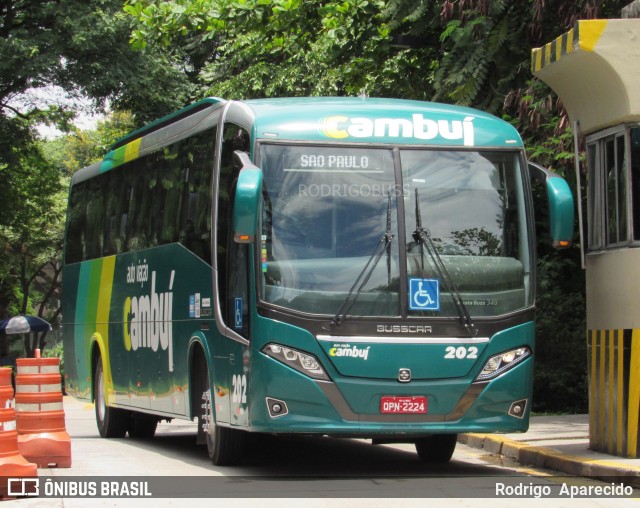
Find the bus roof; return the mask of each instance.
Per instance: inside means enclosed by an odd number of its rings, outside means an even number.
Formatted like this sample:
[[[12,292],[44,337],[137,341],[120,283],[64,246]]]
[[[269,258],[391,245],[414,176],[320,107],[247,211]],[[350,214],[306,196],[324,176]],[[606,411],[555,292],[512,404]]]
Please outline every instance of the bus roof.
[[[522,139],[512,125],[490,114],[466,107],[411,100],[349,97],[301,97],[231,101],[215,98],[207,98],[162,118],[125,136],[116,142],[100,164],[76,173],[73,179],[74,183],[111,169],[142,155],[142,150],[186,136],[210,126],[212,112],[226,107],[226,119],[251,127],[253,136],[257,139],[310,142],[376,143],[406,145],[423,145],[448,147],[503,148],[523,147]]]
[[[257,138],[322,142],[323,141],[364,142],[451,146],[504,147],[522,146],[521,138],[513,126],[492,115],[473,109],[459,106],[399,99],[361,98],[346,97],[330,98],[303,98],[263,99],[240,101],[230,104],[230,109],[234,106],[249,109],[254,120],[254,134]]]
[[[151,133],[158,130],[179,120],[211,106],[225,103],[226,102],[222,99],[212,97],[204,99],[154,121],[149,124],[126,135],[115,142],[111,148],[114,150],[125,145],[129,142],[135,139]]]

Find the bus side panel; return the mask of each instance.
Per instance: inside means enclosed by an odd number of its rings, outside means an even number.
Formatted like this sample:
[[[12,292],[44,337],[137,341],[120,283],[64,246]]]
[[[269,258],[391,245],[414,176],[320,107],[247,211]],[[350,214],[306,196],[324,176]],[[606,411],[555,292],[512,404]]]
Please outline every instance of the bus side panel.
[[[72,321],[65,325],[65,344],[74,344],[69,348],[71,352],[66,358],[68,363],[72,364],[69,369],[69,392],[84,400],[92,398],[91,387],[91,378],[92,374],[91,355],[93,345],[96,341],[101,347],[105,346],[108,339],[108,312],[105,317],[103,310],[107,309],[111,293],[111,283],[107,280],[112,272],[114,258],[104,258],[76,264],[65,269],[65,273],[69,278],[74,286],[65,288],[65,299],[63,303],[66,317],[71,317]],[[104,363],[104,368],[107,381],[107,397],[110,398],[110,372],[108,363]]]
[[[94,345],[98,346],[103,359],[108,403],[148,411],[185,416],[188,410],[188,344],[193,334],[202,330],[216,330],[213,320],[211,276],[211,267],[178,243],[156,248],[74,264],[65,267],[64,309],[65,313],[64,335],[67,367],[65,377],[69,393],[79,398],[90,399],[92,380],[91,352]]]
[[[188,410],[188,388],[189,384],[188,345],[194,334],[214,329],[212,304],[211,267],[178,243],[126,254],[119,257],[114,272],[114,287],[111,303],[111,320],[109,350],[118,404],[148,411],[185,416]]]
[[[230,397],[231,393],[229,381],[229,354],[227,350],[227,340],[214,327],[213,334],[213,339],[210,343],[210,357],[209,364],[214,371],[209,373],[211,378],[212,388],[211,392],[214,398],[214,408],[215,418],[217,423],[230,423]]]
[[[234,426],[240,426],[245,427],[249,426],[249,419],[250,415],[248,410],[251,397],[250,386],[251,380],[250,376],[251,352],[250,347],[246,346],[234,341],[227,339],[229,382],[230,423]]]
[[[84,323],[76,324],[73,318],[76,313],[76,300],[75,296],[78,290],[81,264],[72,264],[64,267],[63,283],[64,289],[62,293],[63,295],[62,307],[64,311],[63,316],[63,334],[65,361],[64,377],[65,381],[65,388],[68,393],[78,398],[90,398],[89,389],[86,382],[86,376],[80,377],[79,373],[85,366],[85,362],[80,362],[78,355],[75,338],[84,336]]]
[[[113,378],[117,381],[114,385],[114,399],[116,404],[121,405],[131,405],[132,402],[130,397],[131,389],[129,378],[129,373],[133,363],[130,358],[129,352],[124,348],[119,340],[115,339],[109,342],[109,348],[108,355],[110,362]],[[123,337],[123,320],[122,311],[115,310],[112,304],[111,311],[111,321],[109,329],[111,338]],[[115,300],[114,296],[111,303]]]

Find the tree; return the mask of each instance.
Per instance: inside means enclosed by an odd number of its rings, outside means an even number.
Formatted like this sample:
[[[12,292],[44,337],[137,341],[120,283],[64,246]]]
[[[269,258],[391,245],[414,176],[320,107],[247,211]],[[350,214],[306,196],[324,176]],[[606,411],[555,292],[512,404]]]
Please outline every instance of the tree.
[[[77,160],[51,161],[52,147],[44,148],[34,127],[40,122],[53,123],[66,131],[72,130],[73,109],[57,106],[42,107],[30,101],[26,92],[34,90],[61,90],[73,97],[89,97],[99,110],[108,102],[111,108],[129,109],[136,114],[127,121],[127,130],[157,118],[190,102],[192,88],[177,51],[168,55],[161,51],[133,51],[129,44],[129,22],[122,11],[122,2],[115,0],[97,0],[90,2],[75,0],[8,0],[0,3],[0,135],[5,142],[0,145],[0,243],[4,260],[0,268],[0,316],[27,312],[45,315],[49,302],[55,299],[60,277],[60,258],[69,173],[106,150],[107,136],[101,136],[101,146],[93,146],[83,155],[80,149],[96,143],[90,139],[78,142],[82,136],[93,136],[82,132],[75,132],[77,148],[72,154]],[[50,319],[59,312],[54,304]]]
[[[528,87],[531,79],[530,67],[531,49],[546,44],[573,27],[579,19],[588,19],[600,17],[617,17],[627,0],[604,2],[596,0],[532,0],[528,2],[517,2],[510,0],[442,0],[438,3],[427,0],[390,0],[385,10],[391,31],[409,36],[416,40],[433,39],[433,33],[438,34],[439,58],[433,84],[435,91],[433,99],[475,107],[500,115],[503,111],[506,97],[514,98],[514,92]],[[548,88],[542,94],[548,94]]]
[[[54,161],[58,168],[66,174],[71,175],[81,168],[88,166],[102,159],[109,151],[114,142],[134,130],[137,124],[134,115],[128,111],[111,111],[103,120],[97,121],[94,129],[81,129],[75,128],[66,135],[43,143],[43,148],[48,159]]]
[[[135,111],[143,122],[156,118],[183,105],[191,89],[180,68],[160,52],[133,52],[128,44],[129,29],[127,20],[121,12],[122,2],[114,0],[96,0],[89,2],[78,0],[32,0],[22,1],[8,0],[0,6],[0,107],[0,112],[7,117],[9,111],[22,116],[30,116],[38,112],[26,105],[22,109],[11,105],[11,100],[30,89],[54,86],[59,86],[68,93],[90,97],[101,107],[108,99],[114,109]]]
[[[100,108],[108,100],[113,108],[134,110],[140,123],[156,118],[184,105],[189,99],[190,85],[178,66],[159,52],[145,52],[133,51],[128,44],[129,30],[127,21],[121,12],[122,2],[114,0],[99,0],[92,2],[73,0],[8,0],[0,4],[0,136],[12,142],[0,144],[0,175],[5,184],[0,189],[0,200],[3,204],[0,214],[0,224],[5,224],[20,203],[11,190],[27,169],[20,164],[30,157],[23,154],[37,149],[34,125],[39,122],[55,123],[64,129],[69,129],[73,112],[54,106],[43,109],[25,99],[25,93],[30,90],[58,87],[73,96],[89,96]]]
[[[430,94],[425,77],[431,73],[429,67],[422,69],[420,62],[430,60],[394,44],[383,17],[384,0],[305,1],[299,0],[176,0],[170,1],[142,0],[127,0],[125,10],[136,22],[132,37],[133,45],[139,48],[158,47],[169,48],[184,47],[191,68],[199,70],[198,84],[203,93],[231,98],[250,98],[279,96],[368,94],[427,98]],[[415,80],[397,80],[398,75],[412,75]]]
[[[8,190],[15,205],[10,208],[3,207],[4,216],[0,228],[0,242],[4,261],[0,267],[0,311],[4,314],[34,314],[45,316],[48,302],[55,297],[55,288],[59,285],[61,244],[65,202],[63,181],[59,172],[43,155],[34,141],[32,146],[27,146],[15,154],[17,168],[13,167],[11,173],[14,177]],[[34,300],[34,291],[39,292],[38,306]],[[56,311],[47,318],[56,319]]]
[[[4,225],[0,225],[0,243],[3,255],[3,263],[0,267],[0,309],[6,315],[29,314],[41,317],[54,324],[61,312],[60,297],[65,214],[70,176],[77,170],[102,158],[107,148],[133,128],[134,124],[133,114],[126,112],[114,112],[98,124],[95,130],[82,131],[77,129],[72,133],[56,139],[38,142],[36,147],[21,153],[30,155],[30,160],[21,161],[21,166],[27,169],[15,183],[12,191],[19,195],[21,206],[12,212]],[[36,334],[34,343],[42,349],[45,345],[46,334]],[[26,344],[25,349],[28,355],[33,344]]]

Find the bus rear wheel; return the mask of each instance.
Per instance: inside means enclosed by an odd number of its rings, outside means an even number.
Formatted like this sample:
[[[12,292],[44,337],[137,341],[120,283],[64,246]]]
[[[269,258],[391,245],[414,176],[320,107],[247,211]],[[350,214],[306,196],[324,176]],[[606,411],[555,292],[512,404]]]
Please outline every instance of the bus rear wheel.
[[[130,438],[141,439],[150,439],[154,437],[159,422],[158,418],[148,415],[137,413],[133,413],[130,420],[128,430]]]
[[[415,443],[416,450],[420,459],[424,462],[430,464],[443,464],[449,462],[454,452],[457,442],[457,434],[443,434],[441,435],[434,435],[417,440]]]
[[[95,410],[96,420],[100,436],[104,438],[124,438],[127,432],[130,415],[128,411],[116,408],[109,407],[106,402],[106,398],[105,381],[104,377],[102,360],[99,356],[96,366],[94,378],[94,390]]]

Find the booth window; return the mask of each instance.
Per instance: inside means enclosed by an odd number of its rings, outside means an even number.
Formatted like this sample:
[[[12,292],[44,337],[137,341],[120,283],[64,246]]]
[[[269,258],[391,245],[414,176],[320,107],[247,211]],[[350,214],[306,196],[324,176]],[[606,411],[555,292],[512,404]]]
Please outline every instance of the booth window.
[[[633,241],[640,241],[640,127],[635,127],[630,129],[630,139],[631,183],[631,197]]]
[[[630,221],[629,200],[630,181],[628,167],[629,158],[627,148],[631,144],[627,141],[637,135],[638,128],[629,129],[620,128],[616,131],[608,130],[606,135],[588,140],[587,151],[587,161],[589,169],[588,195],[589,203],[588,231],[589,235],[589,250],[596,250],[611,247],[626,246],[629,241],[629,225]],[[640,152],[636,151],[635,157],[631,149],[632,175],[633,183],[631,189],[632,200],[637,202],[636,197],[640,191],[640,184],[637,183],[639,170],[637,162],[640,158]],[[634,215],[639,215],[631,205],[634,239],[640,239],[640,219],[636,220]]]

